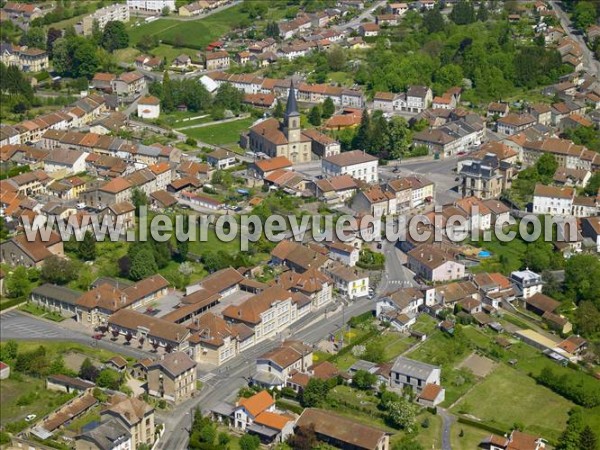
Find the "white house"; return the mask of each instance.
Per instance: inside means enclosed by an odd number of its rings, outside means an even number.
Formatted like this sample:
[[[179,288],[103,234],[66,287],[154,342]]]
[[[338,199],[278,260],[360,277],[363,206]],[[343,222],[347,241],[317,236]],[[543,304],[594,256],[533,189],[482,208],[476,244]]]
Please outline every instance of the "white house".
[[[236,165],[236,158],[235,153],[224,149],[218,149],[207,155],[207,163],[219,170],[227,169]]]
[[[541,293],[543,286],[542,277],[538,274],[528,269],[521,271],[513,271],[510,276],[511,281],[512,281],[521,293],[521,296],[525,299],[529,298],[538,293]]]
[[[441,385],[441,369],[440,367],[409,359],[404,357],[398,357],[392,367],[390,375],[390,387],[398,389],[410,388],[415,392],[420,394],[427,384]]]
[[[324,178],[329,178],[346,174],[350,175],[352,178],[364,181],[370,183],[378,183],[378,159],[360,150],[352,150],[354,151],[343,152],[338,154],[323,158],[321,164],[321,170]]]
[[[533,214],[558,215],[570,215],[572,211],[573,202],[575,194],[574,188],[570,187],[557,187],[540,184],[536,184],[534,193],[533,204]]]
[[[182,191],[181,197],[193,205],[203,208],[208,209],[214,210],[218,210],[222,209],[223,205],[221,202],[213,198],[198,194],[186,191]]]
[[[148,119],[155,119],[159,117],[160,113],[160,100],[156,97],[148,95],[140,99],[137,106],[137,113],[138,117]]]
[[[49,173],[63,171],[64,175],[86,172],[86,158],[88,157],[89,153],[61,148],[58,148],[51,151],[44,159],[44,172]]]
[[[330,276],[339,292],[351,299],[367,296],[369,291],[369,276],[355,269],[353,269],[342,264],[336,263],[324,271]]]
[[[130,10],[139,11],[152,12],[160,14],[164,8],[168,8],[172,12],[176,10],[176,5],[175,0],[127,0],[127,5]]]

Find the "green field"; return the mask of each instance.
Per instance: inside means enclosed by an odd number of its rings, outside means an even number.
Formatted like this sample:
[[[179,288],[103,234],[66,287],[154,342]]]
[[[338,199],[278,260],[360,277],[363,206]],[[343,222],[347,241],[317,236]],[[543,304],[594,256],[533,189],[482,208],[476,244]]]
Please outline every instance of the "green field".
[[[218,39],[247,19],[247,15],[241,11],[241,5],[236,5],[228,9],[199,20],[187,21],[180,21],[169,19],[159,19],[151,23],[130,27],[130,33],[131,44],[135,45],[147,35],[155,36],[166,44],[173,45],[178,42],[184,47],[194,48],[200,50],[205,48],[209,43]]]
[[[568,411],[573,407],[573,403],[556,394],[550,390],[537,384],[534,380],[521,372],[502,365],[464,396],[452,410],[454,412],[464,411],[491,425],[508,430],[516,423],[521,423],[527,431],[540,434],[549,439],[556,439],[565,427],[568,416]]]
[[[452,449],[461,450],[474,450],[478,448],[480,443],[484,438],[489,437],[491,433],[471,426],[459,423],[454,423],[450,431]],[[460,435],[462,430],[462,438]],[[441,448],[440,446],[435,448]]]
[[[184,130],[184,133],[188,136],[198,140],[198,141],[213,145],[220,145],[233,144],[239,141],[240,135],[242,132],[247,130],[254,121],[254,118],[246,118],[230,122],[198,128]]]

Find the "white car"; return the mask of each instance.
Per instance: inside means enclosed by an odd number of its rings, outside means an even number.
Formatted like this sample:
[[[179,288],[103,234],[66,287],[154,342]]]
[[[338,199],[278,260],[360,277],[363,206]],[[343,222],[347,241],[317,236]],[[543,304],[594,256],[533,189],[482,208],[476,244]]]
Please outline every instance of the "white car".
[[[26,416],[25,419],[26,422],[30,422],[36,419],[37,415],[35,414],[30,414]]]

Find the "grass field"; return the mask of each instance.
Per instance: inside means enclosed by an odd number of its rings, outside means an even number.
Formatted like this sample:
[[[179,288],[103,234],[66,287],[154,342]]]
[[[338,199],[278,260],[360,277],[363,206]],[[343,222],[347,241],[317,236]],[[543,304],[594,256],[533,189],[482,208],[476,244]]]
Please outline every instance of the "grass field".
[[[474,450],[478,448],[479,444],[484,438],[488,437],[491,433],[465,424],[455,423],[451,428],[451,443],[452,449],[459,450]],[[462,429],[463,437],[460,436]],[[440,446],[435,448],[441,448]]]
[[[426,428],[420,427],[416,440],[425,449],[435,449],[442,448],[441,430],[442,426],[442,419],[439,415],[435,415],[428,412],[425,412],[418,417],[418,421],[421,425],[426,418],[430,425]]]
[[[237,5],[223,11],[198,20],[186,21],[179,21],[166,18],[157,20],[150,23],[131,27],[129,33],[132,46],[136,44],[147,35],[154,36],[166,43],[171,45],[176,42],[180,42],[183,47],[188,46],[199,49],[203,49],[211,42],[217,39],[239,25],[245,19],[247,19],[247,15],[241,11],[241,5]],[[183,53],[181,48],[179,53]]]
[[[518,270],[522,267],[525,253],[527,246],[525,242],[519,239],[515,239],[508,242],[501,242],[493,235],[491,242],[481,242],[479,246],[493,253],[491,257],[483,259],[481,264],[472,268],[473,273],[486,272],[500,272],[506,275],[513,271]],[[505,263],[501,263],[501,257],[502,255]]]
[[[198,140],[198,141],[214,145],[221,145],[232,144],[238,142],[241,133],[249,128],[254,121],[253,117],[238,120],[221,124],[185,130],[184,133],[188,136]]]
[[[521,372],[505,366],[500,366],[482,382],[476,386],[464,397],[458,403],[451,411],[455,412],[464,411],[486,422],[499,428],[508,430],[516,423],[521,423],[527,431],[538,433],[549,439],[556,439],[566,425],[567,413],[574,405],[569,401],[538,384],[531,378]]]
[[[23,419],[30,414],[35,414],[40,419],[57,407],[67,402],[73,396],[62,392],[45,390],[44,380],[26,376],[21,374],[18,379],[12,377],[4,380],[0,383],[0,424],[4,424],[12,422],[19,422],[18,426],[24,428],[27,424]]]

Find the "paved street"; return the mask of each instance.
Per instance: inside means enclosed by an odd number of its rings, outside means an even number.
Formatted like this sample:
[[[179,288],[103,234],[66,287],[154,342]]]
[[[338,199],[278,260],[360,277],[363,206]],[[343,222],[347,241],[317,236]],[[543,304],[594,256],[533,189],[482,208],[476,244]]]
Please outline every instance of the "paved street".
[[[557,12],[561,25],[565,31],[569,34],[570,37],[580,44],[583,54],[583,65],[585,70],[591,75],[600,76],[600,62],[594,58],[592,51],[588,47],[581,33],[573,27],[573,25],[567,13],[560,6],[561,3],[556,1],[551,1],[552,8]]]
[[[97,341],[92,339],[91,335],[74,329],[65,325],[65,322],[57,323],[33,317],[16,310],[11,310],[0,315],[0,340],[16,339],[20,340],[63,341],[75,342],[90,346],[97,346],[100,348],[120,353],[137,359],[152,356],[151,353],[117,343],[111,341],[107,338]]]

